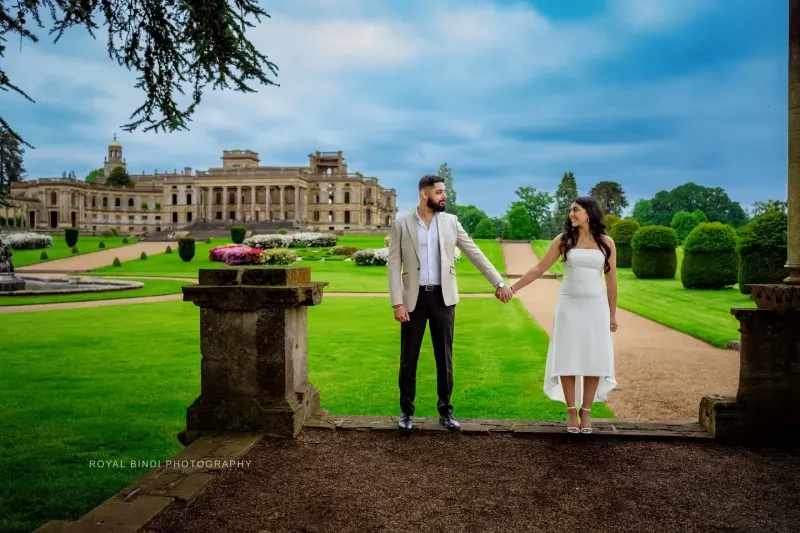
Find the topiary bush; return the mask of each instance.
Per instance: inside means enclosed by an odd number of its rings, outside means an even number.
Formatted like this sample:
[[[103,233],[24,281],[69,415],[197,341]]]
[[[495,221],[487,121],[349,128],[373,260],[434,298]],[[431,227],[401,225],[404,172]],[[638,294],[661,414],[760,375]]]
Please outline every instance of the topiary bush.
[[[632,254],[632,260],[631,264],[634,275],[642,279],[674,279],[677,269],[677,255],[675,250],[678,244],[677,237],[674,231],[669,227],[658,225],[641,227],[634,235],[631,242]]]
[[[79,254],[79,250],[76,245],[71,248],[71,253],[74,254]]]
[[[277,235],[278,234],[284,235],[288,233],[287,229],[281,228],[276,231]]]
[[[231,238],[233,243],[238,244],[242,244],[245,239],[246,233],[246,229],[241,226],[232,226],[231,229]]]
[[[631,219],[624,219],[615,224],[609,233],[615,244],[616,248],[616,266],[619,268],[630,268],[632,264],[632,252],[631,243],[635,234],[641,227],[638,221]]]
[[[787,215],[778,211],[772,211],[756,217],[748,224],[739,229],[738,234],[737,251],[739,255],[738,283],[740,291],[744,294],[749,294],[748,284],[771,284],[782,283],[788,274],[785,265],[787,261],[787,241],[788,219]]]
[[[611,229],[618,223],[621,221],[621,218],[617,215],[613,213],[609,213],[604,215],[604,223],[606,227],[606,232],[610,234]]]
[[[262,252],[265,259],[265,263],[269,265],[289,265],[293,263],[297,260],[296,252],[293,250],[282,248],[276,248],[272,249],[267,249]]]
[[[331,248],[330,253],[331,255],[342,256],[351,256],[359,250],[355,246],[340,245]]]
[[[729,226],[719,222],[698,224],[687,236],[684,246],[684,256],[681,268],[681,282],[686,289],[719,289],[733,285],[737,282],[738,265],[738,258],[736,254],[736,232]]]
[[[108,228],[104,230],[101,235],[107,238],[112,237],[115,235],[113,231],[110,229]]]
[[[140,256],[140,260],[146,260],[147,258],[147,254],[143,251]]]
[[[178,240],[179,248],[179,255],[181,259],[185,262],[190,262],[194,258],[195,254],[195,239],[192,237],[183,237]]]
[[[100,241],[98,245],[99,249],[100,247],[101,249],[106,247],[103,241]]]
[[[117,267],[121,267],[121,263],[118,257],[115,257],[114,262],[113,260],[112,266]]]
[[[69,248],[73,247],[77,244],[78,240],[78,228],[65,228],[65,237],[66,243]]]
[[[171,246],[167,246],[167,247],[165,251],[166,254],[172,254],[173,252]]]
[[[45,251],[42,251],[41,255],[40,253],[40,260],[44,261],[49,259],[49,258],[47,254]]]
[[[129,242],[127,237],[123,237],[122,242],[123,244],[127,244]]]

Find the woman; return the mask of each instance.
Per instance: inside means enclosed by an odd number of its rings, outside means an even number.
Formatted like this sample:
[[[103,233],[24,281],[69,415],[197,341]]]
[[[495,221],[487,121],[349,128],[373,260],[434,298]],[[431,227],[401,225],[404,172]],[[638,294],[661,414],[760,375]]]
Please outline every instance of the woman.
[[[592,197],[578,197],[572,203],[562,233],[555,238],[543,258],[511,287],[515,293],[544,274],[560,255],[563,259],[564,275],[557,303],[547,357],[544,388],[545,394],[553,400],[565,402],[567,406],[567,431],[571,433],[591,433],[591,408],[593,401],[605,401],[609,391],[615,388],[613,344],[610,333],[617,331],[616,310],[617,291],[616,268],[616,252],[613,240],[606,234],[602,211]],[[576,402],[580,403],[580,424],[578,411]]]

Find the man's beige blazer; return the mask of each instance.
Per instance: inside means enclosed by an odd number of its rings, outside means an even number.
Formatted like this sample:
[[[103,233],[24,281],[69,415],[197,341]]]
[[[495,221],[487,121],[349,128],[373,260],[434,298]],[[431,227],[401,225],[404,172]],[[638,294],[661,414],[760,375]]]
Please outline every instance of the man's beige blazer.
[[[409,313],[415,309],[420,285],[420,271],[418,222],[416,211],[394,220],[391,230],[387,264],[389,288],[392,306],[404,304]],[[456,246],[494,287],[503,280],[501,276],[465,231],[455,215],[442,212],[437,214],[442,288],[445,305],[456,305],[459,301],[454,257]]]

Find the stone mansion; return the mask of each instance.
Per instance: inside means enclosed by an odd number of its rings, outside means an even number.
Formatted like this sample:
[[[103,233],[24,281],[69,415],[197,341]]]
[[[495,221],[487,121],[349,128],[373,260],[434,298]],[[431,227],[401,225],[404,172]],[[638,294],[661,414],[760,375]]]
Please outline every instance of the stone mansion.
[[[106,179],[115,167],[127,168],[122,146],[115,138],[109,145],[103,174],[93,185],[73,178],[43,178],[12,183],[11,194],[16,207],[0,210],[0,215],[6,218],[22,216],[28,228],[46,230],[75,227],[91,232],[115,229],[122,234],[140,234],[184,229],[194,221],[217,221],[223,224],[257,224],[261,229],[270,225],[325,231],[348,230],[384,230],[391,226],[397,211],[395,190],[382,188],[377,178],[349,172],[341,151],[309,153],[309,166],[285,167],[261,166],[258,153],[248,150],[223,151],[222,167],[193,171],[188,166],[181,172],[131,175],[134,187],[115,187],[106,185]]]

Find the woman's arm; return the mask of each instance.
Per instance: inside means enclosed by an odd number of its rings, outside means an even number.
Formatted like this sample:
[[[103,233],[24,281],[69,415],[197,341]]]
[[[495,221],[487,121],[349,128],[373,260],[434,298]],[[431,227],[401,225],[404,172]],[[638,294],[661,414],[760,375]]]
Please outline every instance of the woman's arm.
[[[609,264],[610,268],[609,272],[605,275],[606,281],[608,299],[611,319],[614,321],[617,307],[617,292],[618,288],[617,281],[616,256],[616,250],[614,241],[608,236],[604,236],[605,239],[610,248]]]
[[[521,278],[514,283],[511,287],[512,291],[516,292],[534,281],[543,275],[555,262],[559,257],[561,253],[561,235],[559,234],[552,242],[548,250],[542,259]]]

